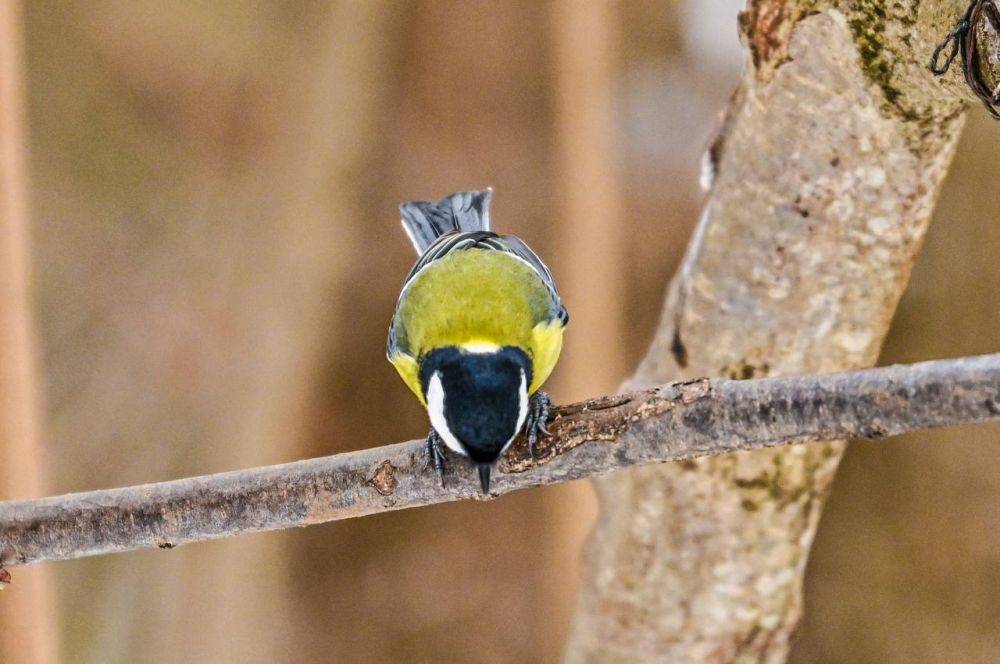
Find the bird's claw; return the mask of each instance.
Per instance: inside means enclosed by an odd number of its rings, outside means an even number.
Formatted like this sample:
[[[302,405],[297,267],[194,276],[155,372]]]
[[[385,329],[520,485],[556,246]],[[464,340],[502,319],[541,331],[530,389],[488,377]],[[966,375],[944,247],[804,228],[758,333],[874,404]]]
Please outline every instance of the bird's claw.
[[[444,487],[444,481],[445,459],[442,447],[442,441],[437,431],[431,426],[426,442],[427,446],[428,459],[424,469],[426,470],[433,466],[439,478],[441,486]]]
[[[526,435],[529,453],[533,460],[537,458],[536,451],[536,445],[540,433],[547,435],[552,435],[545,425],[550,413],[552,402],[546,392],[538,391],[531,398],[527,420]]]

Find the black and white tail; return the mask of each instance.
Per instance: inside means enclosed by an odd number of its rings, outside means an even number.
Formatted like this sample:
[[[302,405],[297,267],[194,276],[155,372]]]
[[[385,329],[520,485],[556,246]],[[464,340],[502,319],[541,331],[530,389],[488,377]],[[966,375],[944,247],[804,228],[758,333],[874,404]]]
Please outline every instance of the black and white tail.
[[[489,231],[489,207],[492,194],[492,187],[483,190],[459,192],[446,197],[437,202],[413,201],[401,204],[400,209],[403,226],[418,254],[422,255],[436,239],[450,232]]]

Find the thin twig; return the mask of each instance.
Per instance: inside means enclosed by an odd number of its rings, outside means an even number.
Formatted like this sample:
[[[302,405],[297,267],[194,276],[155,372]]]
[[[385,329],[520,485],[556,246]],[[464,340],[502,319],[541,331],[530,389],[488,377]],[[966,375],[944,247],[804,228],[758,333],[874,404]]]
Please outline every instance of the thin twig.
[[[539,459],[531,460],[522,439],[509,452],[494,485],[494,496],[518,489],[600,475],[636,465],[671,461],[793,443],[846,438],[877,438],[918,429],[1000,419],[1000,354],[843,373],[740,381],[702,379],[555,408],[550,435],[539,443]],[[167,549],[186,543],[244,533],[302,526],[405,508],[479,497],[479,487],[463,461],[451,457],[443,489],[426,463],[424,441],[409,442],[281,465],[125,488],[67,495],[39,500],[0,503],[0,564],[14,565],[155,547]]]

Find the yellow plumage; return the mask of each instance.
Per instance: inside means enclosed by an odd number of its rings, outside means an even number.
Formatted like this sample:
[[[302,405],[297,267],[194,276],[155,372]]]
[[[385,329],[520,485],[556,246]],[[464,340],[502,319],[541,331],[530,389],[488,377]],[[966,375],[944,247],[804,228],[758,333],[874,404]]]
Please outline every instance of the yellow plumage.
[[[420,384],[417,358],[427,351],[445,346],[472,347],[485,345],[518,347],[526,351],[532,360],[533,375],[529,393],[534,394],[549,376],[558,359],[562,344],[563,322],[553,316],[550,292],[535,270],[522,260],[510,253],[475,248],[452,252],[430,264],[411,279],[400,299],[397,310],[397,330],[403,350],[393,353],[389,358],[409,388],[426,405]]]

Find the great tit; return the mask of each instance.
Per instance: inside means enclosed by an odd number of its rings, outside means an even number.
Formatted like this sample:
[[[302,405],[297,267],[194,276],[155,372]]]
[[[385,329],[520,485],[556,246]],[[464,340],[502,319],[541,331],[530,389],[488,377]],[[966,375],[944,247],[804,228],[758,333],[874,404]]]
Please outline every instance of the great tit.
[[[549,396],[539,390],[556,365],[562,346],[563,331],[568,319],[549,269],[523,241],[513,235],[498,235],[490,230],[490,203],[493,189],[455,193],[437,202],[411,201],[400,206],[403,227],[420,257],[405,280],[389,330],[387,356],[404,381],[428,411],[431,426],[427,441],[429,460],[443,480],[444,456],[442,445],[471,461],[477,469],[483,494],[489,494],[491,467],[524,429],[532,457],[540,431],[544,433],[551,403]]]

